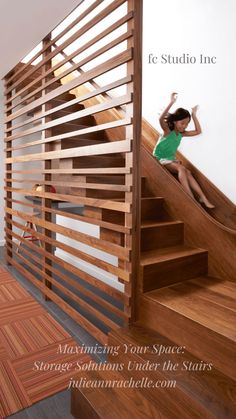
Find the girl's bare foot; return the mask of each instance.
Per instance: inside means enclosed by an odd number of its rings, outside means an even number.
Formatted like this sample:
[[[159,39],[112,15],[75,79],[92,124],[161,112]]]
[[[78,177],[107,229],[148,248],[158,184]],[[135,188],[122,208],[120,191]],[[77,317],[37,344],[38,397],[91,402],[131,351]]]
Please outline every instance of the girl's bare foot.
[[[199,202],[203,204],[208,208],[211,209],[215,208],[215,204],[214,206],[206,197],[202,198],[199,198]]]

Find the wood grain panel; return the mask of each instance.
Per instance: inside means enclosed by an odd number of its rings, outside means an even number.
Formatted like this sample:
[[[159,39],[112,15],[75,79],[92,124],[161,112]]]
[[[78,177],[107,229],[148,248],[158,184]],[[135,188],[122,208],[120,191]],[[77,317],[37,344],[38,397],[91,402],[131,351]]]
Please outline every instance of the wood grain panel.
[[[39,106],[50,100],[55,98],[87,82],[92,78],[95,78],[102,74],[119,66],[131,60],[134,51],[131,49],[115,56],[111,59],[106,61],[106,62],[101,64],[89,71],[88,71],[81,76],[74,79],[62,86],[56,88],[42,98],[35,100],[31,106],[31,109]],[[45,88],[45,84],[37,89],[32,93],[30,93],[22,99],[17,104],[13,104],[7,108],[7,112],[18,106],[23,103],[28,99],[40,92]]]
[[[135,267],[139,256],[139,222],[140,190],[139,167],[141,100],[141,7],[132,0],[114,0],[108,5],[103,5],[101,0],[97,0],[91,5],[84,4],[85,10],[69,26],[54,38],[50,33],[43,39],[41,50],[26,64],[20,63],[5,77],[5,107],[6,195],[6,218],[7,262],[14,261],[13,265],[42,292],[45,299],[53,301],[103,344],[106,340],[105,330],[117,327],[116,317],[127,324],[134,312]],[[124,288],[124,293],[53,254],[55,247],[105,272],[106,276],[115,275]],[[117,266],[55,239],[57,233],[100,251],[105,252],[117,258]],[[57,224],[53,215],[59,215],[73,222],[82,222],[97,226],[100,232],[99,238]],[[74,214],[57,208],[53,205],[58,202],[84,206],[84,215]],[[75,303],[92,318],[97,319],[98,327],[72,307]],[[104,86],[98,86],[96,78],[105,74],[108,80]],[[95,116],[112,113],[113,117],[98,123]],[[112,14],[114,19],[100,31],[101,23]],[[126,93],[111,95],[107,94],[121,86]],[[40,192],[29,188],[36,183],[44,186]],[[118,78],[113,71],[118,68],[126,70]],[[78,89],[86,86],[93,86],[78,96]],[[88,31],[87,42],[79,42]],[[108,296],[117,301],[114,305],[108,301]],[[50,186],[56,187],[57,193],[50,192]],[[25,234],[37,240],[31,242]],[[74,275],[80,278],[77,284]],[[116,53],[116,47],[123,52]],[[40,61],[34,66],[37,57]],[[67,52],[72,44],[74,48]],[[122,117],[118,116],[122,108]],[[39,217],[33,211],[39,211]]]
[[[51,258],[52,261],[54,261],[63,268],[64,267],[84,281],[100,290],[106,294],[107,294],[121,302],[123,301],[128,303],[130,296],[103,282],[89,274],[57,257],[52,254],[50,256],[47,252],[47,256]],[[69,246],[44,236],[41,234],[29,228],[24,228],[24,226],[12,220],[12,225],[18,227],[16,228],[22,229],[33,234],[38,238],[43,241],[44,240],[73,255],[78,257],[77,250]],[[15,237],[15,233],[12,233],[12,237]],[[118,272],[115,273],[118,275]],[[119,275],[122,277],[122,274]]]
[[[106,251],[112,254],[120,257],[121,259],[128,260],[129,258],[130,249],[109,243],[83,233],[78,232],[75,230],[60,226],[56,224],[42,220],[39,218],[23,212],[7,208],[6,207],[6,212],[10,214],[20,218],[26,221],[30,221],[37,226],[40,226],[46,228],[51,231],[55,232],[74,239],[86,244],[93,246],[95,248]]]
[[[66,123],[82,118],[82,117],[91,115],[95,113],[103,111],[123,104],[130,103],[132,99],[131,95],[125,95],[109,101],[105,103],[98,105],[76,112],[74,112],[63,117],[55,119],[52,122],[51,120],[47,123],[42,123],[36,127],[29,129],[26,131],[21,131],[14,135],[8,137],[8,140],[14,140],[18,138],[22,138],[25,136],[35,133]]]
[[[14,129],[22,127],[30,123],[36,122],[38,120],[42,118],[50,115],[56,112],[67,109],[67,108],[78,104],[90,98],[106,92],[115,88],[119,87],[132,81],[132,76],[130,75],[116,81],[107,85],[100,87],[84,95],[66,102],[47,111],[37,113],[34,117],[30,118],[23,122],[14,125]],[[7,117],[4,121],[9,122],[16,118],[17,118],[14,113]],[[5,131],[6,133],[12,129],[6,127]]]
[[[16,157],[7,158],[5,163],[13,163],[34,161],[38,161],[58,159],[84,156],[99,155],[119,153],[126,152],[130,151],[131,145],[131,140],[125,140],[121,141],[117,141],[116,143],[107,143],[88,146],[78,147],[56,151],[51,151],[43,153],[28,154]]]

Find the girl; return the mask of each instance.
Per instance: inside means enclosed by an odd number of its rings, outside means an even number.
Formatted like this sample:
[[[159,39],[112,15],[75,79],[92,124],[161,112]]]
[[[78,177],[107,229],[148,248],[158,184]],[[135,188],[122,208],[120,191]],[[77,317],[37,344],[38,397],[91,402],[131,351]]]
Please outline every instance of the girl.
[[[214,208],[214,206],[207,198],[199,185],[189,170],[185,168],[179,160],[176,160],[176,152],[183,136],[187,136],[188,137],[197,135],[201,133],[201,127],[196,115],[198,106],[192,107],[192,117],[195,128],[194,130],[185,131],[191,119],[190,113],[185,109],[179,108],[172,114],[167,112],[175,102],[177,98],[177,94],[172,92],[171,101],[160,117],[160,124],[164,132],[162,137],[158,141],[154,149],[153,154],[159,161],[163,165],[172,173],[177,174],[180,182],[187,193],[194,199],[193,191],[199,196],[199,202],[203,203],[208,208]]]

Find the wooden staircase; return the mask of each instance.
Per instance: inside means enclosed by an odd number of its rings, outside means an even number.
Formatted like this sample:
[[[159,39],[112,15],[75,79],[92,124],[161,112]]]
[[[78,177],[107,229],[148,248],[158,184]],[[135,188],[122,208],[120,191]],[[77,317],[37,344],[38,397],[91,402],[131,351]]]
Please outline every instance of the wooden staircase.
[[[147,122],[143,121],[141,154],[140,150],[142,1],[128,1],[126,14],[88,42],[87,48],[125,24],[127,33],[105,45],[75,65],[73,58],[84,51],[84,44],[78,41],[78,50],[69,58],[63,50],[126,2],[115,0],[105,10],[100,12],[59,45],[49,35],[43,40],[41,52],[36,54],[35,59],[41,55],[42,61],[35,66],[21,63],[5,77],[6,122],[6,221],[7,261],[39,288],[44,298],[51,299],[107,348],[107,362],[87,371],[82,370],[71,379],[72,413],[75,418],[134,419],[148,418],[173,419],[232,419],[236,417],[235,358],[236,264],[234,257],[236,241],[235,207],[195,168],[180,155],[187,168],[191,170],[217,207],[208,213],[187,195],[174,177],[158,164],[151,154],[158,134]],[[52,251],[56,247],[117,277],[124,286],[124,292],[56,256]],[[43,243],[43,248],[34,247],[33,259],[26,260],[23,249],[16,254],[14,239],[22,240],[15,228],[24,231],[24,220],[36,222],[39,231],[28,231],[38,236]],[[63,86],[51,60],[58,54],[62,54],[71,69],[81,73]],[[86,70],[86,64],[124,40],[128,46],[123,52]],[[53,239],[56,232],[94,248],[95,256]],[[98,86],[96,79],[122,65],[127,67],[126,76],[119,80],[109,80],[105,86]],[[51,207],[52,200],[84,205],[83,214],[70,214]],[[99,230],[99,238],[73,230],[76,221],[95,224]],[[42,220],[29,213],[39,205],[24,202],[25,193],[41,198]],[[33,173],[42,176],[40,182],[46,187],[42,193],[29,189],[36,179],[24,177]],[[98,249],[118,258],[118,266],[100,259],[96,255]],[[55,213],[68,218],[73,227],[64,227],[52,222]],[[142,168],[141,226],[139,230],[139,173]],[[108,93],[120,86],[125,87],[126,96],[110,97]],[[41,159],[42,168],[31,171],[30,163]],[[95,5],[90,5],[79,18],[78,22],[90,13]],[[28,184],[27,189],[13,189],[13,183]],[[135,321],[128,326],[135,307],[137,314]],[[49,192],[51,183],[56,186],[56,195]],[[23,163],[30,164],[19,170],[17,165]],[[71,94],[72,89],[76,89],[79,98]],[[40,135],[35,141],[30,138],[32,134]],[[15,192],[24,200],[15,200]],[[13,173],[23,175],[15,180]],[[34,272],[39,274],[41,280],[36,280]],[[138,272],[136,282],[132,272]],[[18,210],[18,203],[26,210]],[[92,85],[92,90],[87,90],[88,83]],[[29,151],[35,145],[34,154]],[[140,241],[140,264],[138,246]]]
[[[112,411],[112,418],[161,418],[165,419],[194,418],[234,418],[236,414],[236,391],[235,382],[236,360],[235,356],[236,284],[232,281],[208,276],[208,250],[195,246],[186,239],[184,220],[174,219],[167,203],[163,196],[154,196],[144,175],[142,181],[141,216],[141,259],[140,264],[138,321],[125,328],[113,329],[108,336],[108,347],[118,348],[116,356],[108,355],[107,367],[84,371],[74,377],[71,393],[71,409],[74,417],[97,418],[110,419]],[[125,165],[123,155],[111,154],[104,156],[76,157],[64,162],[72,168],[102,167],[117,167]],[[60,141],[60,149],[106,142],[108,138],[105,131]],[[99,208],[95,210],[85,206],[83,215],[98,218],[103,222],[115,222],[117,226],[122,225],[124,215],[118,212]],[[100,190],[91,187],[85,190],[74,188],[73,194],[103,199],[124,200],[124,192]],[[118,185],[124,184],[124,175],[96,176],[83,176],[83,181],[90,185],[107,183]],[[57,126],[53,131],[53,135],[95,125],[95,121],[91,119],[79,120],[65,126]],[[101,237],[116,244],[123,244],[124,236],[121,232],[111,232],[105,228],[101,228]],[[100,387],[92,389],[86,383],[103,383]],[[61,103],[73,99],[67,95],[60,98]],[[126,383],[128,387],[122,387],[122,383]],[[73,175],[71,179],[76,180],[77,176]],[[108,388],[104,383],[110,383]]]
[[[87,382],[115,382],[120,383],[133,381],[133,388],[105,387],[92,390],[80,383],[79,388],[72,388],[72,413],[75,418],[85,417],[104,418],[120,418],[166,418],[171,419],[188,418],[234,418],[236,414],[236,390],[235,381],[236,361],[235,352],[236,334],[235,330],[236,318],[236,283],[208,276],[208,254],[207,250],[188,245],[185,238],[183,221],[173,220],[163,197],[149,196],[143,181],[141,209],[141,251],[139,313],[138,321],[128,327],[112,331],[109,335],[108,346],[118,348],[116,356],[108,355],[108,362],[114,369],[106,368],[102,371],[90,371],[82,372],[76,376],[76,381],[83,379]]]
[[[142,178],[141,219],[141,252],[139,286],[138,320],[127,328],[115,328],[114,316],[120,313],[107,302],[103,302],[113,315],[107,314],[106,330],[111,330],[108,336],[108,347],[118,348],[116,356],[108,355],[107,367],[96,371],[84,371],[74,377],[74,382],[84,383],[73,387],[71,392],[72,402],[71,409],[75,418],[99,418],[110,419],[112,411],[112,418],[161,418],[165,419],[194,418],[236,418],[236,390],[235,383],[236,359],[235,354],[236,284],[233,280],[216,278],[208,274],[209,262],[207,249],[196,246],[185,231],[186,223],[180,218],[175,218],[169,202],[162,196],[155,196],[150,188],[150,181],[146,176],[146,169]],[[73,194],[99,199],[124,200],[125,193],[119,185],[124,185],[124,175],[97,176],[91,175],[66,175],[66,182],[76,181],[91,184],[91,188],[72,187]],[[112,232],[104,226],[100,228],[101,238],[114,244],[124,245],[124,235],[118,228],[124,224],[124,214],[106,209],[85,207],[83,214],[92,221],[97,218],[103,223],[117,223],[117,231]],[[58,167],[75,169],[103,167],[108,168],[124,166],[124,155],[116,153],[102,156],[75,157],[58,162]],[[109,140],[106,130],[67,138],[57,142],[56,146],[58,150],[104,143]],[[95,126],[97,121],[91,116],[58,125],[50,130],[53,136]],[[52,108],[60,105],[63,109],[53,114],[53,119],[65,117],[72,112],[85,109],[82,104],[71,105],[64,110],[63,106],[74,99],[74,95],[65,93],[50,102]],[[110,382],[110,387],[99,387],[93,390],[85,382]],[[104,313],[94,312],[99,321],[104,321]],[[64,194],[68,187],[58,186],[57,191]],[[114,300],[121,295],[116,292],[109,291]],[[113,191],[105,189],[105,184],[115,185]],[[51,181],[55,183],[61,178],[53,174]],[[104,189],[97,189],[96,184],[104,185]],[[129,383],[128,387],[123,387],[118,383]],[[160,190],[168,189],[168,185],[163,185]],[[117,325],[122,323],[120,318]]]

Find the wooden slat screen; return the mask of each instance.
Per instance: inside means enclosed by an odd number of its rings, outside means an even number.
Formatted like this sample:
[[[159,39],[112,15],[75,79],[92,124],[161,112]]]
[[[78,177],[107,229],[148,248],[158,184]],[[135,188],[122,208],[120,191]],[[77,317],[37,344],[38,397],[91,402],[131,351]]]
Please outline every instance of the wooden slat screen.
[[[27,62],[21,62],[5,76],[5,138],[6,164],[5,188],[6,192],[6,260],[42,291],[44,298],[54,302],[101,342],[106,343],[108,331],[134,320],[137,292],[135,284],[139,265],[139,238],[140,188],[139,159],[141,112],[141,70],[142,0],[85,1],[80,1],[72,22],[66,28],[54,30],[43,39],[40,50]]]

